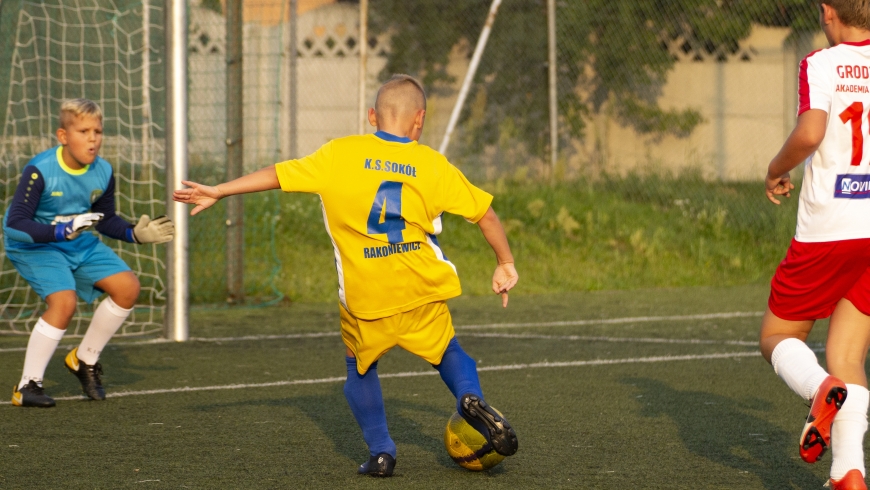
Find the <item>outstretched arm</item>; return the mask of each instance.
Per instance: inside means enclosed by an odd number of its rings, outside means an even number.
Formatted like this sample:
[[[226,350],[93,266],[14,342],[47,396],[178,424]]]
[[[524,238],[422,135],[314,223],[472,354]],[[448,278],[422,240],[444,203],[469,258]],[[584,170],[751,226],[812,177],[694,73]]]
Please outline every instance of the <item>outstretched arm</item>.
[[[765,181],[767,199],[779,206],[780,202],[775,196],[783,195],[790,198],[790,192],[794,187],[790,180],[789,172],[796,167],[818,149],[825,135],[828,113],[819,109],[810,109],[800,115],[796,126],[778,153],[770,163]]]
[[[281,188],[275,167],[272,165],[229,182],[223,183],[216,186],[208,186],[189,181],[182,181],[182,183],[190,188],[173,191],[173,200],[178,202],[196,205],[190,214],[195,215],[211,206],[222,198],[233,195],[257,192]]]
[[[514,259],[511,252],[504,229],[491,206],[482,218],[477,222],[486,240],[495,252],[498,264],[494,273],[492,283],[492,288],[495,293],[502,296],[503,307],[507,307],[508,301],[508,291],[516,285],[518,280],[518,275],[514,265]]]

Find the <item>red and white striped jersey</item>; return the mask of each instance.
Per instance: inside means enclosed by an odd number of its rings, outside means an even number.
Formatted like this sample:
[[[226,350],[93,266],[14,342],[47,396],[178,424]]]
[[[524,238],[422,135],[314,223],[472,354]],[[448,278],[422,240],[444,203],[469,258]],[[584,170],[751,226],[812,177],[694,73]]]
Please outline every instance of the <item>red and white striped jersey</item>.
[[[798,115],[810,109],[824,110],[828,115],[825,136],[819,148],[806,162],[804,178],[800,194],[796,239],[802,242],[822,242],[864,238],[870,238],[870,133],[870,40],[857,43],[844,43],[811,53],[800,63]]]

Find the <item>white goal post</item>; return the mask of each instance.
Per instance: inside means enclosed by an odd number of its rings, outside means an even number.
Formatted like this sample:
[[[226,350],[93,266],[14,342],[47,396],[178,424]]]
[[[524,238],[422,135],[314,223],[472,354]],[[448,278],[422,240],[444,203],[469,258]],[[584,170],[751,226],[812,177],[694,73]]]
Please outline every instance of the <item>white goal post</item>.
[[[188,314],[189,305],[188,234],[188,206],[172,201],[172,190],[182,187],[181,181],[187,179],[188,161],[187,140],[188,136],[187,113],[187,34],[188,26],[186,0],[166,0],[166,89],[167,126],[166,137],[167,183],[166,196],[168,216],[175,222],[176,232],[174,240],[168,244],[167,258],[169,291],[164,332],[166,338],[177,341],[186,341],[189,337]]]

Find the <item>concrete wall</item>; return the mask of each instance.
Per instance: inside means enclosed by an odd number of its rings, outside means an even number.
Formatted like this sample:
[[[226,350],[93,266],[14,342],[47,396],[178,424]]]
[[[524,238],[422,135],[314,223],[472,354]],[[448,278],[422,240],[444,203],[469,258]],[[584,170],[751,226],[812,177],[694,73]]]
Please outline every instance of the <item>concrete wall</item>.
[[[656,170],[680,171],[688,167],[699,170],[709,178],[728,180],[758,180],[764,177],[769,160],[776,154],[796,121],[798,64],[805,52],[827,46],[822,34],[797,43],[789,38],[789,29],[755,27],[736,53],[728,53],[724,58],[716,53],[671,51],[681,56],[664,87],[659,101],[664,108],[673,109],[693,108],[699,110],[705,121],[687,138],[645,136],[622,124],[605,112],[594,119],[587,139],[574,145],[576,152],[567,162],[570,172],[582,173],[595,166],[622,173],[631,171]]]
[[[622,173],[651,170],[681,172],[689,167],[714,180],[757,180],[763,177],[768,161],[776,153],[795,123],[798,63],[805,53],[827,45],[821,33],[795,40],[789,37],[789,29],[756,27],[735,52],[684,49],[685,39],[670,40],[670,51],[678,59],[658,100],[665,109],[696,109],[704,120],[689,137],[642,135],[615,118],[607,108],[591,119],[585,139],[573,142],[559,153],[568,177],[604,171]],[[324,0],[321,5],[301,13],[297,25],[297,151],[295,156],[308,155],[328,140],[358,131],[358,83],[359,41],[358,6]],[[264,21],[263,11],[258,14],[246,3],[245,45],[244,73],[245,153],[246,165],[255,167],[290,157],[289,58],[288,23]],[[190,53],[190,154],[220,160],[224,159],[225,91],[224,17],[195,6],[191,10]],[[457,80],[455,87],[440,87],[438,94],[430,97],[422,143],[439,147],[461,81],[467,70],[469,45],[455,46],[447,69]],[[388,38],[379,38],[368,63],[366,105],[372,106],[379,73],[385,65],[386,57],[376,55],[388,49]],[[529,158],[530,167],[542,167],[541,158]]]
[[[358,129],[359,79],[359,10],[350,4],[328,4],[302,13],[297,21],[297,154],[291,156],[306,156],[331,139],[355,133]],[[246,166],[255,168],[291,157],[290,141],[289,66],[289,24],[246,22],[244,26],[244,142]],[[226,93],[225,18],[213,11],[193,6],[191,10],[191,23],[189,39],[189,98],[190,152],[194,163],[199,159],[222,161],[225,157]],[[377,45],[386,41],[379,38],[367,65],[367,102],[372,105],[377,86],[377,76],[387,62],[383,56],[377,56]]]

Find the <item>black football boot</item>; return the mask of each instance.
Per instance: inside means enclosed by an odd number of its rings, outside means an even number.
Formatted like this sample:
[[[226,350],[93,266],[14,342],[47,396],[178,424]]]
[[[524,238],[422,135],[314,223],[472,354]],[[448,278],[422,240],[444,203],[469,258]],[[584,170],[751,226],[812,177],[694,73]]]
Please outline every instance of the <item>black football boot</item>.
[[[358,474],[365,475],[369,475],[375,477],[392,477],[395,466],[397,460],[387,453],[381,453],[375,456],[370,456],[370,459],[358,467]]]
[[[77,358],[77,348],[75,348],[65,357],[65,364],[68,370],[78,378],[82,386],[83,392],[90,398],[94,400],[105,400],[105,392],[102,386],[100,377],[103,373],[101,364],[98,362],[93,365],[89,365]]]
[[[505,456],[510,456],[516,453],[518,449],[518,442],[516,433],[506,419],[491,407],[481,398],[473,394],[466,394],[461,397],[460,408],[460,414],[469,424],[480,432],[490,443],[496,452]]]
[[[47,408],[56,406],[55,400],[44,394],[44,388],[31,379],[26,385],[20,388],[14,387],[12,399],[12,405],[23,407],[38,407]]]

